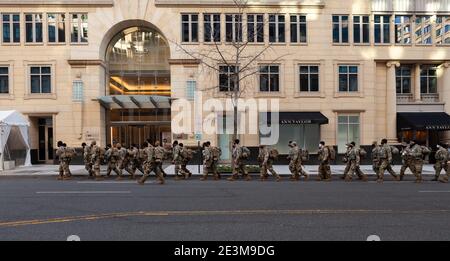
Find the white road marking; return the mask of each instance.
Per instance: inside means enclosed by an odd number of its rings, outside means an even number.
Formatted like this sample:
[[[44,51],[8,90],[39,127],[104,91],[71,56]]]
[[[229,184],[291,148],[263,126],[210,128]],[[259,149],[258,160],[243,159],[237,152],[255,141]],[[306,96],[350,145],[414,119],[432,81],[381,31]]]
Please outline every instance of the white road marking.
[[[450,193],[450,191],[419,191],[419,193]]]
[[[137,181],[79,181],[78,184],[137,184]],[[145,182],[148,183],[152,183],[150,182]]]
[[[42,192],[36,192],[36,194],[131,194],[131,191],[44,191]]]

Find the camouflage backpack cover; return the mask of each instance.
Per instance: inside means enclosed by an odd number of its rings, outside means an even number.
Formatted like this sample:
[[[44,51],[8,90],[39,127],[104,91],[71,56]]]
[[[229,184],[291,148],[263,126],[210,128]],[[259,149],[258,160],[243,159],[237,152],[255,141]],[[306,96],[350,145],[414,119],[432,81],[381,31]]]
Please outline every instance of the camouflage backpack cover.
[[[301,155],[302,162],[306,162],[309,161],[310,155],[309,156],[309,151],[306,149],[302,149],[300,152],[300,157]]]
[[[221,153],[222,153],[220,148],[216,147],[212,147],[211,150],[211,155],[214,161],[216,161],[220,159]]]
[[[365,159],[367,156],[367,151],[365,149],[361,148],[359,150],[359,154],[361,158]]]
[[[194,156],[194,151],[190,149],[186,149],[184,147],[181,151],[181,157],[186,160],[192,160]]]
[[[269,152],[269,158],[273,159],[274,160],[278,159],[279,155],[279,151],[275,148],[271,148]]]
[[[325,147],[329,150],[329,156],[330,160],[336,160],[336,152],[334,148],[335,147],[329,146]]]
[[[250,150],[246,147],[241,147],[241,157],[239,158],[244,159],[249,159],[251,155],[251,154]]]

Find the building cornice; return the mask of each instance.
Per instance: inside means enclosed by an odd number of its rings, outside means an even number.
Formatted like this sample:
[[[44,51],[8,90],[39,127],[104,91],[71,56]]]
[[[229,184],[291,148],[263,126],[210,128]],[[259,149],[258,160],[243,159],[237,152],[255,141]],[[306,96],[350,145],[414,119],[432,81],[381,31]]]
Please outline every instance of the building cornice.
[[[90,6],[94,7],[101,6],[113,6],[115,1],[111,0],[75,0],[77,1],[71,0],[0,0],[0,6]]]
[[[256,7],[291,6],[295,6],[323,8],[325,7],[325,0],[290,0],[286,1],[272,0],[250,0],[242,6],[246,7]],[[206,6],[217,7],[217,6],[230,8],[237,7],[235,1],[231,0],[155,0],[155,5],[158,6]]]
[[[199,65],[201,63],[200,60],[196,59],[170,59],[169,62],[170,65]]]
[[[93,60],[75,59],[77,60],[73,59],[72,60],[68,60],[68,64],[72,66],[73,67],[79,67],[96,66],[101,66],[106,67],[103,61],[101,60]]]

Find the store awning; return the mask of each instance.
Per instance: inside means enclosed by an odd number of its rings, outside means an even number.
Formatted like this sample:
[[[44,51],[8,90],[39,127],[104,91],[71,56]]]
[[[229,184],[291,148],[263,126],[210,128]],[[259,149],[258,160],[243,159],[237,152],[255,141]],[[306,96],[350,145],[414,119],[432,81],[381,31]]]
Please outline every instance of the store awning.
[[[172,98],[164,96],[144,95],[113,95],[109,96],[104,96],[97,98],[101,105],[107,109],[167,109],[171,108]]]
[[[398,130],[404,131],[409,130],[424,130],[443,131],[450,130],[450,115],[444,112],[419,112],[415,113],[398,113],[397,122],[397,126]]]
[[[328,118],[325,116],[320,112],[279,112],[279,123],[287,125],[292,124],[320,124],[318,125],[328,124],[329,122]],[[272,112],[267,112],[267,119],[269,125],[271,122]]]

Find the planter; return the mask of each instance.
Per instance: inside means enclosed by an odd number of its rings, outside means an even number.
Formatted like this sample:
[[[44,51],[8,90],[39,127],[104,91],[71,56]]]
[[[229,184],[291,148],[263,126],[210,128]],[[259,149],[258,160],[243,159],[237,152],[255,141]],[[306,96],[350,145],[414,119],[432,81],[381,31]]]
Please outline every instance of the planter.
[[[15,169],[15,161],[4,161],[4,170],[11,170]]]

